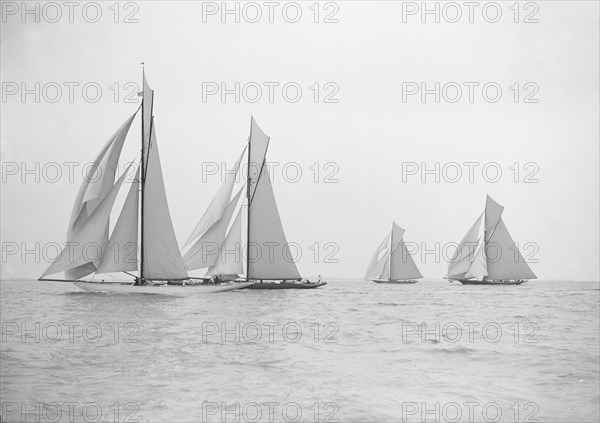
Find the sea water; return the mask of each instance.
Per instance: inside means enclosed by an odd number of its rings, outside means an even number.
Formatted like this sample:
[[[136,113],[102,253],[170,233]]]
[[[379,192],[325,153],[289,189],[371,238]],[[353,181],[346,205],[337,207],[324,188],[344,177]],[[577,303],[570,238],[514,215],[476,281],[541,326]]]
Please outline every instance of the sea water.
[[[599,282],[532,281],[520,286],[465,286],[440,280],[425,280],[413,285],[390,285],[339,278],[316,290],[237,291],[217,294],[176,297],[147,294],[114,294],[81,292],[71,284],[30,281],[2,281],[1,286],[1,380],[2,421],[228,421],[232,422],[279,421],[408,421],[597,422],[599,418]]]

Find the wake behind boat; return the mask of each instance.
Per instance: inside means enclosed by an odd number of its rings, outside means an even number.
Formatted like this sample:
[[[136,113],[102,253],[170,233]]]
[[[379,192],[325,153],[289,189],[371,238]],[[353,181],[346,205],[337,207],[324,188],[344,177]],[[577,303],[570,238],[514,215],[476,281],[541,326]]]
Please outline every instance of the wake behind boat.
[[[376,250],[370,262],[366,273],[365,280],[371,280],[376,283],[397,284],[413,284],[419,282],[416,280],[423,277],[418,269],[403,240],[404,230],[393,221],[392,229]]]
[[[464,285],[519,285],[530,279],[537,279],[535,275],[522,256],[506,227],[502,218],[504,207],[497,203],[488,194],[484,212],[475,222],[461,241],[449,264],[447,279],[458,281]],[[483,220],[483,233],[480,234]]]
[[[84,290],[129,293],[174,292],[203,294],[213,292],[221,292],[248,286],[249,284],[213,287],[207,289],[191,286],[183,286],[182,282],[190,280],[179,249],[174,231],[166,196],[158,148],[153,107],[154,92],[149,86],[143,72],[142,104],[111,137],[96,158],[90,172],[82,183],[73,207],[66,237],[66,246],[38,280],[69,282]],[[129,167],[115,183],[116,174],[123,145],[133,121],[141,108],[141,159],[114,228],[110,232],[110,217],[116,197],[134,162],[130,161]],[[127,274],[134,279],[129,283],[104,283],[81,279],[92,274],[108,274],[117,272]],[[152,281],[172,283],[180,286],[165,286],[157,284]],[[54,279],[48,276],[64,273],[64,279]],[[138,240],[138,214],[140,219]],[[128,272],[138,272],[136,276]]]

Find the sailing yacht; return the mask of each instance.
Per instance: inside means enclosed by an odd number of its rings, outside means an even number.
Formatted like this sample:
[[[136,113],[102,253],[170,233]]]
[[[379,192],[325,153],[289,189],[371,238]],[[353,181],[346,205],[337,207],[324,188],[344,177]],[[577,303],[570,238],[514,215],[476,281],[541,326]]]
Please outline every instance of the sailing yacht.
[[[371,280],[377,283],[410,284],[417,283],[418,279],[423,278],[405,244],[403,238],[405,230],[393,222],[391,231],[377,248],[370,262],[365,276],[365,280]]]
[[[81,185],[72,210],[66,237],[66,245],[38,280],[47,281],[71,282],[81,289],[91,291],[178,294],[217,292],[240,288],[245,286],[212,287],[208,289],[192,286],[174,286],[170,284],[184,285],[189,279],[176,239],[165,192],[153,113],[154,91],[150,88],[143,73],[142,105],[114,133],[95,158],[92,170]],[[110,232],[110,217],[117,195],[127,176],[131,174],[133,162],[115,183],[117,168],[123,145],[133,121],[141,108],[141,158],[121,211],[112,232]],[[81,279],[91,275],[109,274],[117,272],[128,275],[132,280],[121,282],[102,282]],[[65,276],[61,279],[48,277],[61,273]]]
[[[250,134],[247,145],[235,163],[236,172],[241,172],[240,166],[245,155],[247,158],[245,185],[231,198],[238,173],[229,173],[184,245],[187,250],[183,257],[184,265],[188,271],[207,268],[205,278],[215,281],[232,280],[253,283],[247,289],[310,289],[322,286],[327,282],[310,283],[302,280],[288,246],[275,198],[266,161],[266,156],[270,139],[251,116]],[[245,188],[245,200],[240,200]]]
[[[450,280],[457,280],[463,284],[484,285],[517,285],[525,282],[529,279],[536,279],[536,276],[525,261],[510,234],[502,218],[504,207],[499,204],[488,195],[485,209],[463,238],[450,262],[446,278]]]

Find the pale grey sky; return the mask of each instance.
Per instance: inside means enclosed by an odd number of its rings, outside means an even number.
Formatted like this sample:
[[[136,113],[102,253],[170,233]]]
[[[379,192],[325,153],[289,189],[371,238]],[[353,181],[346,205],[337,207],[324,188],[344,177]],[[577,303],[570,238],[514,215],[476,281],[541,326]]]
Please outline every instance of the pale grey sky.
[[[2,112],[2,242],[33,245],[62,241],[81,177],[80,166],[74,183],[69,182],[65,165],[59,182],[21,180],[22,165],[91,161],[112,133],[139,105],[123,102],[126,82],[141,83],[140,61],[145,61],[148,80],[155,93],[155,116],[170,209],[179,243],[183,243],[220,185],[217,176],[202,182],[202,162],[233,163],[245,144],[252,114],[271,139],[267,161],[298,164],[304,173],[298,183],[285,182],[280,172],[274,172],[274,188],[288,240],[299,243],[304,251],[298,267],[303,276],[362,277],[372,253],[395,221],[406,230],[405,240],[431,250],[459,241],[484,208],[486,193],[505,206],[504,220],[518,244],[535,243],[539,248],[522,252],[539,261],[530,265],[539,278],[599,279],[599,17],[597,1],[535,2],[539,10],[521,10],[516,24],[512,2],[501,2],[502,16],[497,23],[487,23],[478,8],[471,24],[465,15],[459,23],[421,21],[420,15],[403,15],[403,2],[338,2],[320,5],[319,23],[315,23],[312,2],[301,4],[302,16],[298,23],[285,22],[279,5],[270,24],[266,15],[259,23],[235,22],[233,16],[206,15],[203,23],[202,2],[135,2],[138,11],[122,2],[117,24],[111,3],[102,4],[102,16],[97,23],[88,23],[77,8],[70,24],[66,6],[58,23],[50,23],[56,14],[48,8],[40,23],[3,4],[1,67],[3,87]],[[420,180],[420,175],[402,175],[411,162],[448,168],[448,163],[476,162],[474,182],[469,182],[465,165],[459,182]],[[203,82],[263,85],[263,98],[255,103],[211,96],[202,102]],[[403,102],[403,82],[462,85],[464,98],[455,103],[411,96]],[[48,264],[19,254],[3,257],[3,276],[38,277]],[[37,104],[33,96],[7,95],[6,87],[33,87],[37,81],[53,97],[51,82],[63,86],[63,97],[54,104],[42,97]],[[443,257],[421,256],[419,250],[414,259],[425,277],[440,278],[447,272]],[[136,118],[121,158],[135,159],[139,149],[139,123]],[[290,81],[302,88],[302,98],[296,103],[285,101],[279,88]],[[93,81],[102,88],[102,98],[94,104],[84,99],[80,87]],[[494,104],[481,97],[481,85],[494,83],[502,88],[502,98]],[[485,181],[480,170],[488,162],[503,172],[499,182]],[[327,242],[338,244],[337,263],[323,263]],[[328,81],[338,87],[335,104],[323,102]],[[272,103],[268,101],[265,82],[280,83]],[[473,103],[468,102],[465,82],[478,82]],[[65,83],[79,82],[71,104]],[[324,183],[322,179],[336,168],[337,183]],[[5,173],[7,163],[17,163],[19,174]],[[314,82],[320,83],[321,99],[314,103]],[[522,102],[537,86],[536,103]],[[120,83],[120,102],[113,100],[115,83]],[[320,243],[320,260],[314,261],[314,242]],[[131,11],[139,23],[122,23]],[[522,23],[531,12],[538,23]],[[515,83],[519,83],[519,103],[514,102]],[[337,23],[321,23],[330,13]],[[321,169],[316,183],[314,162]],[[528,175],[539,182],[523,183]]]

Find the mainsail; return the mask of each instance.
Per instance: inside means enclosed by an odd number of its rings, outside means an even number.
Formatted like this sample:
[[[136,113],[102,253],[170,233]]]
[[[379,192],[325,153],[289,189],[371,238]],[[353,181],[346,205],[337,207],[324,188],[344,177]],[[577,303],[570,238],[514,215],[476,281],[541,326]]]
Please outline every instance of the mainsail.
[[[536,279],[535,275],[520,253],[502,219],[502,215],[504,208],[488,195],[486,201],[485,211],[477,220],[467,233],[459,245],[456,252],[450,262],[447,277],[453,279],[509,280]],[[483,235],[481,225],[483,219]]]
[[[365,279],[401,280],[418,279],[423,277],[416,265],[403,239],[405,230],[400,227],[394,221],[391,231],[377,249],[372,258],[366,273]]]
[[[112,136],[95,159],[93,171],[99,175],[95,180],[91,175],[82,183],[74,205],[67,233],[67,245],[42,276],[63,272],[68,279],[75,280],[94,273],[124,272],[138,270],[140,283],[148,279],[171,280],[188,278],[177,243],[168,207],[158,149],[153,111],[154,92],[149,88],[144,74],[143,80],[142,121],[142,152],[140,166],[132,183],[114,228],[109,238],[110,216],[118,192],[131,167],[114,183],[118,163],[124,141],[137,111]],[[141,238],[138,243],[138,211],[141,217]],[[138,266],[137,245],[141,247],[140,262]],[[92,245],[95,251],[94,255],[89,254]]]
[[[261,129],[253,118],[251,118],[251,130],[248,145],[247,222],[247,229],[246,276],[248,280],[301,280],[294,258],[290,250],[279,214],[268,170],[265,164],[266,154],[270,139]]]

